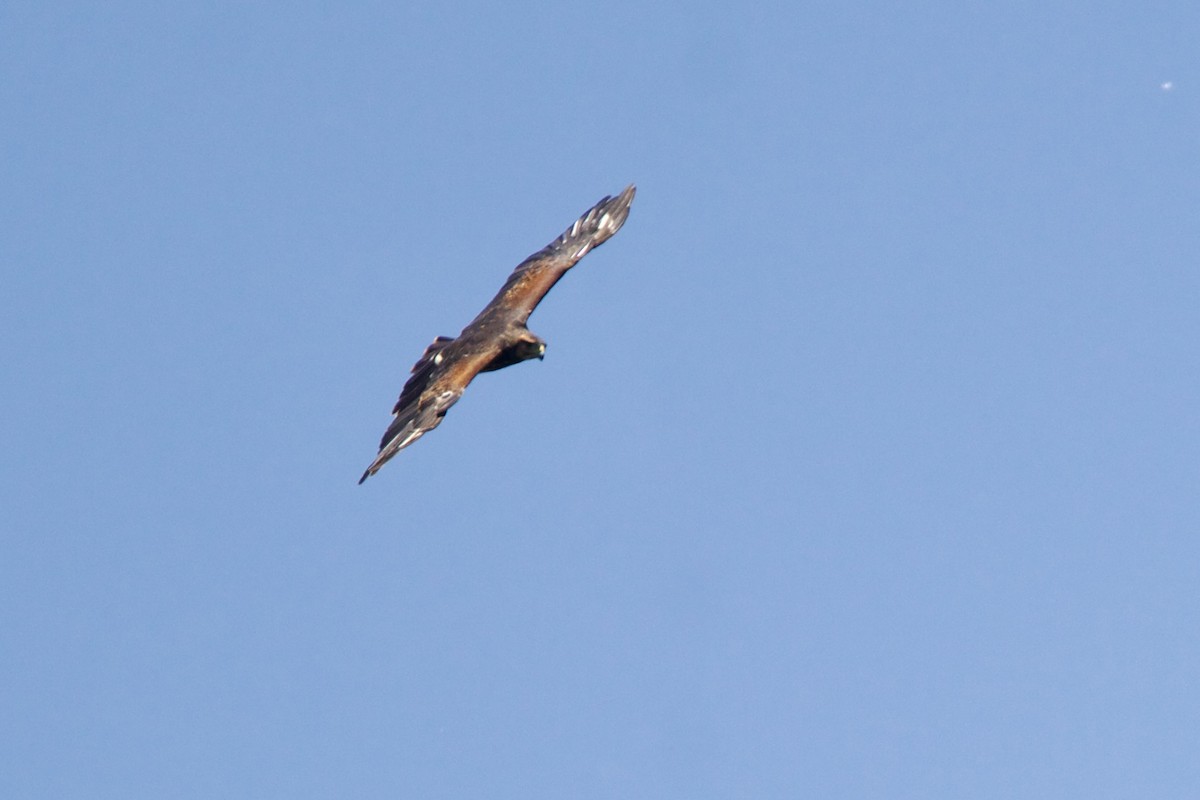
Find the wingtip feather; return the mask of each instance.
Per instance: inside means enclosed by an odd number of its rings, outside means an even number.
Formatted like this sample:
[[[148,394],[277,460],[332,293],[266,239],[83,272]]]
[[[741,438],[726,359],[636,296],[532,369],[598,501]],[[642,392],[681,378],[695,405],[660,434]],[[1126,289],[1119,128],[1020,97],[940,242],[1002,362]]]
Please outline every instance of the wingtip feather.
[[[588,252],[611,238],[623,225],[628,217],[636,189],[635,184],[630,184],[618,195],[604,197],[575,222],[551,247],[558,246],[563,247],[573,260],[578,260]]]

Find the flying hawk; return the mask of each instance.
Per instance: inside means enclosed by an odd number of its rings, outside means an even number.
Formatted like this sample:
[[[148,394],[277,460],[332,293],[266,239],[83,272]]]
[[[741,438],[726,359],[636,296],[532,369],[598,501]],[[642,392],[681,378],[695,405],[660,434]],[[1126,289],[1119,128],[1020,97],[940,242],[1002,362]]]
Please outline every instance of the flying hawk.
[[[413,367],[392,412],[394,418],[382,438],[378,455],[360,478],[359,485],[376,472],[397,453],[440,424],[444,416],[479,372],[497,370],[533,358],[543,358],[547,343],[525,327],[529,316],[556,282],[588,252],[608,240],[625,222],[636,190],[632,184],[617,196],[603,198],[554,241],[518,265],[495,297],[456,338],[438,336]]]

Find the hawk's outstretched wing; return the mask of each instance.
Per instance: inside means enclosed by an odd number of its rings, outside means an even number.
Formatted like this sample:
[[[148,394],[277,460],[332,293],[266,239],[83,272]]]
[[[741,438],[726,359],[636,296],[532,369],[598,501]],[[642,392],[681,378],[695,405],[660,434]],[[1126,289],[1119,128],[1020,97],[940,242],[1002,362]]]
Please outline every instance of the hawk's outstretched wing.
[[[479,359],[456,358],[459,368],[455,370],[442,369],[446,364],[447,348],[455,342],[455,338],[439,336],[428,347],[413,367],[392,412],[394,418],[382,438],[378,455],[360,478],[359,485],[363,482],[400,450],[408,446],[439,424],[447,411],[461,396],[466,386],[481,367],[476,365]]]
[[[620,229],[628,216],[636,190],[635,185],[629,185],[616,197],[606,196],[587,212],[560,236],[541,250],[528,257],[513,270],[500,291],[479,316],[477,320],[501,310],[518,322],[524,324],[538,304],[563,275],[590,251],[606,241]]]
[[[459,399],[468,385],[480,371],[499,369],[542,354],[546,344],[528,331],[525,321],[554,284],[590,250],[608,240],[625,223],[636,188],[631,185],[616,197],[605,197],[548,246],[527,258],[515,269],[497,295],[457,338],[437,337],[414,366],[393,410],[393,420],[381,440],[379,454],[359,479],[360,485],[397,453],[440,424],[448,409]]]
[[[462,390],[446,390],[435,397],[428,403],[419,405],[415,404],[405,409],[403,414],[398,413],[382,439],[380,451],[376,458],[363,474],[358,483],[362,483],[381,468],[383,464],[400,450],[408,446],[439,424],[447,411],[461,396]]]

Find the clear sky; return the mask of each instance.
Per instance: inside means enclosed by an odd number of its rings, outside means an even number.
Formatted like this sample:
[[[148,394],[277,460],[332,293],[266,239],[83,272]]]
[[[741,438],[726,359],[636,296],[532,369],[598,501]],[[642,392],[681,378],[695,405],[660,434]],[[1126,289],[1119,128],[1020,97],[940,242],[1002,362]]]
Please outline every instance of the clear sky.
[[[1192,798],[1200,796],[1200,57],[1200,6],[1193,1],[836,3],[306,3],[220,4],[7,2],[0,11],[0,358],[0,528],[0,796],[15,798]],[[479,377],[441,426],[358,487],[411,365],[436,334],[454,335],[483,307],[515,264],[629,181],[640,187],[627,226],[558,284],[530,323],[550,343],[546,358]]]

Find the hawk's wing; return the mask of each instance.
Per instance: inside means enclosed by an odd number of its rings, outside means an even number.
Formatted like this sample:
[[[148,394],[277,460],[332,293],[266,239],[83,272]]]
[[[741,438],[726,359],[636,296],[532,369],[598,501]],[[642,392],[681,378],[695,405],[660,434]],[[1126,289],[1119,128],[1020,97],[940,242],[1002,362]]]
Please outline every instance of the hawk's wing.
[[[447,351],[447,347],[457,340],[439,335],[428,347],[413,367],[393,411],[394,418],[382,438],[378,455],[360,478],[359,485],[375,473],[393,456],[439,424],[447,411],[461,396],[467,385],[487,360]]]
[[[440,423],[446,412],[461,396],[462,389],[448,389],[430,398],[430,402],[421,404],[415,403],[396,415],[382,441],[380,450],[376,458],[363,474],[358,483],[362,484],[365,480],[376,472],[400,450],[410,445]]]
[[[620,229],[628,216],[637,187],[631,184],[616,197],[607,196],[590,209],[559,237],[544,248],[526,259],[513,270],[500,291],[476,319],[501,311],[523,325],[541,300],[561,277],[591,250],[606,241]]]

